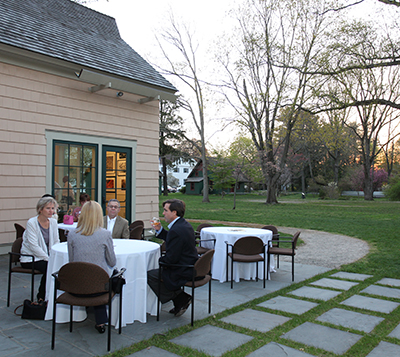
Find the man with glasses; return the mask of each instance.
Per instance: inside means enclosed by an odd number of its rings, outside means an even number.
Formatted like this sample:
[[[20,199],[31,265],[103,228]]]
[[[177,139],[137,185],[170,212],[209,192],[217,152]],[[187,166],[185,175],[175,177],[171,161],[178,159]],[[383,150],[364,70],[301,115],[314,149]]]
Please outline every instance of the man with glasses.
[[[103,217],[103,224],[104,228],[111,232],[113,238],[120,238],[129,239],[130,235],[128,221],[118,215],[120,210],[120,202],[116,199],[110,199],[107,206],[107,215]]]

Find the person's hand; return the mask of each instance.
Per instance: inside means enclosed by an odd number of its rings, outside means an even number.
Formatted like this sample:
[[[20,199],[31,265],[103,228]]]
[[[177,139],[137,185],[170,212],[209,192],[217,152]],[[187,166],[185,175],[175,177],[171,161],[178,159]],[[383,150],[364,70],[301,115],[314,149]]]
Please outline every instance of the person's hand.
[[[151,225],[155,231],[159,231],[161,228],[161,224],[159,220],[160,219],[157,219],[153,218],[150,222]]]

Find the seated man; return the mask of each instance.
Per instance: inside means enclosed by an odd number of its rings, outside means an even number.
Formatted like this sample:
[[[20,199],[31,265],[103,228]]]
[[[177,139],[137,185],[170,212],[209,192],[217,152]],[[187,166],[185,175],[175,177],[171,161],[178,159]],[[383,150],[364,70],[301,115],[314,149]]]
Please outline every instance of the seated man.
[[[120,202],[116,199],[110,199],[107,206],[107,215],[103,217],[103,227],[112,233],[112,238],[120,238],[129,239],[130,235],[129,228],[129,224],[127,220],[117,215],[119,214],[120,208]]]
[[[166,254],[160,258],[160,261],[169,264],[194,265],[198,258],[197,251],[195,245],[194,231],[192,226],[183,218],[185,211],[185,202],[175,199],[164,201],[163,205],[164,209],[163,214],[168,225],[169,231],[164,230],[159,222],[152,227],[156,230],[157,237],[165,240],[166,246]],[[169,268],[162,271],[162,279],[160,291],[158,293],[158,269],[148,270],[148,284],[160,299],[161,303],[165,303],[172,300],[174,304],[174,308],[168,311],[176,316],[181,316],[187,309],[192,301],[192,297],[183,291],[182,286],[192,279],[193,268]]]

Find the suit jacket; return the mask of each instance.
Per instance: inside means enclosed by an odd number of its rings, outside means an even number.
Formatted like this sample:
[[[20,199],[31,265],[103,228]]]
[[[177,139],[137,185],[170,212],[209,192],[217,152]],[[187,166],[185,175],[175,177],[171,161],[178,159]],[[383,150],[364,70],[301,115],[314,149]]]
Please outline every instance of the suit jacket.
[[[112,238],[120,238],[129,239],[130,235],[129,229],[129,225],[127,220],[119,216],[116,217],[116,222],[115,222],[112,234]],[[107,228],[107,216],[103,216],[103,225],[106,230]]]
[[[166,244],[166,254],[160,258],[160,261],[170,264],[194,265],[198,258],[197,251],[195,245],[195,237],[193,228],[184,218],[180,217],[173,225],[169,231],[163,229],[157,237],[165,240]],[[162,278],[167,289],[174,291],[179,289],[188,281],[192,280],[193,268],[188,268],[178,267],[172,268],[163,269]]]

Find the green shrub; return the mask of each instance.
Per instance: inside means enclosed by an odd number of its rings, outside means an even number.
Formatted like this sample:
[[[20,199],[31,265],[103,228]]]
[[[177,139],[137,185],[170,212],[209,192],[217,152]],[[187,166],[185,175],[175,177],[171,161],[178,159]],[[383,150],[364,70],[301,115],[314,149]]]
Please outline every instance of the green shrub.
[[[390,179],[389,184],[385,187],[384,192],[385,195],[388,199],[392,201],[396,201],[400,200],[400,176],[395,176]]]

